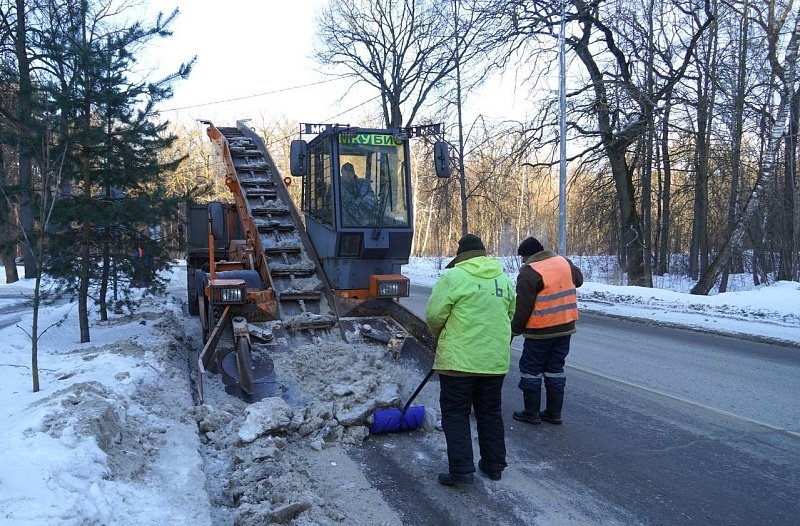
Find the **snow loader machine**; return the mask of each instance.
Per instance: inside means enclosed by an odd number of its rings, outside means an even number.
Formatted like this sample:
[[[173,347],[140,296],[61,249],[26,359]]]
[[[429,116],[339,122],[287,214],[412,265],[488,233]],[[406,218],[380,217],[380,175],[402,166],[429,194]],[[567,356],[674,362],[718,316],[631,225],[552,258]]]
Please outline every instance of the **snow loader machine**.
[[[301,137],[291,143],[290,173],[301,180],[302,217],[287,190],[295,178],[282,178],[262,139],[240,120],[235,127],[222,127],[203,121],[221,159],[226,185],[233,195],[233,203],[214,202],[187,207],[187,281],[189,313],[200,318],[204,345],[197,358],[199,400],[203,402],[203,375],[207,372],[221,375],[227,392],[250,402],[276,394],[276,374],[272,357],[307,343],[320,344],[327,339],[338,338],[348,343],[367,342],[388,347],[395,354],[430,365],[436,344],[425,323],[400,304],[398,299],[409,295],[410,279],[400,274],[401,265],[408,263],[413,233],[413,213],[408,141],[413,136],[439,134],[438,125],[392,130],[368,129],[329,124],[301,124]],[[342,175],[342,166],[349,164],[360,176],[360,189],[372,199],[357,201]],[[437,177],[449,177],[449,159],[445,142],[435,142],[434,157]],[[301,139],[307,133],[316,136],[307,142]]]

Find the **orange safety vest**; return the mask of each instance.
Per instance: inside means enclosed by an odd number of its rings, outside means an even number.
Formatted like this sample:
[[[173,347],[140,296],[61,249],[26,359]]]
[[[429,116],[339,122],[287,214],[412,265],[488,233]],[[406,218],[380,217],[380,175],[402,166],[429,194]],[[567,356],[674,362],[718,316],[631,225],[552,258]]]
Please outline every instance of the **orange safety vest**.
[[[578,320],[577,296],[575,286],[572,280],[572,274],[570,264],[564,257],[556,256],[539,261],[535,261],[529,264],[535,271],[541,275],[544,287],[537,295],[531,315],[526,324],[527,329],[540,329],[569,323]]]

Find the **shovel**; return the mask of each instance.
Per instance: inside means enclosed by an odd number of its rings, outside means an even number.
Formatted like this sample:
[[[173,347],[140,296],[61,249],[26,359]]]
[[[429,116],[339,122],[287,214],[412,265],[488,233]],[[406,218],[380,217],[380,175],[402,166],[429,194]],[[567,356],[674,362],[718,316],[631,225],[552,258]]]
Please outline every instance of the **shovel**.
[[[432,368],[423,380],[419,385],[406,403],[402,411],[396,408],[386,409],[376,411],[373,415],[373,422],[369,428],[370,434],[380,434],[418,429],[423,423],[425,418],[425,410],[424,406],[420,406],[410,407],[411,404],[432,376],[434,372]]]

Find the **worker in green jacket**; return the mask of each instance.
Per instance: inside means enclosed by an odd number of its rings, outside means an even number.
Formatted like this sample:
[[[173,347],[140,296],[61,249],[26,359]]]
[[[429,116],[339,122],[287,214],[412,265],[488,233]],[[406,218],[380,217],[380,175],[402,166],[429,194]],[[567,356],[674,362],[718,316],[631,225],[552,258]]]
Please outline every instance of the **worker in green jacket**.
[[[449,472],[438,474],[439,483],[450,486],[473,483],[475,470],[470,425],[470,412],[475,409],[480,456],[478,466],[482,473],[492,480],[500,480],[502,471],[507,466],[503,421],[501,411],[501,395],[504,379],[509,369],[511,332],[510,322],[515,310],[514,286],[505,273],[500,259],[487,257],[485,248],[479,236],[468,234],[459,240],[457,254],[434,286],[426,307],[426,321],[432,333],[438,340],[433,368],[439,373],[442,426],[446,437]]]

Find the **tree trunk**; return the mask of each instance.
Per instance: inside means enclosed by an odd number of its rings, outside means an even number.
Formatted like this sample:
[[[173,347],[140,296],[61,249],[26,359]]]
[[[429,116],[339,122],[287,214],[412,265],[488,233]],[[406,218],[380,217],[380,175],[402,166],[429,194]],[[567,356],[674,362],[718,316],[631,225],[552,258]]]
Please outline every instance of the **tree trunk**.
[[[714,110],[716,98],[717,84],[714,80],[717,76],[717,65],[718,24],[712,24],[709,35],[710,43],[705,58],[705,62],[708,66],[708,70],[703,77],[705,85],[705,97],[706,103],[705,110],[704,148],[702,162],[705,181],[705,231],[701,239],[700,250],[700,269],[702,273],[707,269],[710,259],[710,237],[708,231],[708,212],[709,206],[708,183],[711,166],[710,158],[711,152],[712,131],[714,127],[714,119],[715,115]],[[718,13],[716,0],[712,0],[714,12]]]
[[[110,242],[108,238],[104,238],[103,243],[102,266],[100,288],[98,294],[98,301],[101,321],[108,321],[107,297],[108,285],[110,275]]]
[[[586,67],[593,81],[595,100],[594,110],[606,155],[609,161],[618,199],[620,218],[620,252],[624,258],[624,263],[628,278],[628,285],[644,286],[643,244],[640,220],[636,209],[635,190],[632,179],[632,174],[628,167],[626,156],[632,137],[639,136],[635,129],[630,129],[622,136],[614,135],[611,114],[602,73],[595,61],[587,40],[572,43],[574,49]]]
[[[78,294],[79,322],[81,343],[90,342],[90,336],[88,312],[88,296],[91,272],[91,246],[92,226],[89,218],[85,217],[82,223],[80,240],[81,244],[81,260],[79,269],[79,287]],[[81,153],[83,192],[84,207],[88,210],[92,194],[91,189],[92,184],[90,166],[89,144],[84,143],[80,145]],[[82,42],[82,65],[85,70],[90,70],[86,66],[89,62],[88,54],[87,23],[87,0],[81,0]],[[89,130],[91,126],[91,105],[89,100],[84,97],[82,110],[83,126],[84,130]],[[89,79],[84,78],[84,96],[88,97],[90,92],[89,85]]]
[[[630,172],[628,169],[624,154],[619,154],[611,148],[608,155],[610,160],[617,193],[620,212],[620,224],[622,251],[625,262],[625,269],[628,275],[628,285],[645,286],[645,279],[643,261],[643,244],[640,220],[636,207],[635,190]]]
[[[81,255],[78,302],[79,312],[79,320],[81,343],[85,343],[90,341],[90,337],[88,311],[88,296],[90,277],[91,238],[92,232],[92,228],[89,220],[85,219],[82,224]],[[83,197],[87,206],[91,197],[91,178],[88,159],[88,154],[84,152],[83,167]]]
[[[795,197],[797,174],[798,133],[800,133],[800,87],[794,93],[791,106],[788,131],[786,138],[786,164],[783,191],[783,232],[780,253],[779,267],[777,275],[777,280],[793,281],[797,276],[798,252],[799,248],[795,228]]]
[[[739,60],[736,85],[733,101],[734,105],[732,120],[734,126],[731,139],[731,178],[727,219],[727,228],[728,238],[732,235],[739,210],[739,189],[741,177],[741,164],[744,118],[744,110],[746,91],[747,68],[746,64],[749,28],[748,0],[744,1],[739,44],[737,52]],[[719,289],[720,293],[727,291],[729,275],[732,269],[732,263],[736,260],[741,258],[741,247],[731,247],[732,260],[724,268]]]
[[[661,199],[662,214],[659,253],[659,259],[656,274],[663,275],[669,272],[670,251],[669,250],[669,235],[671,224],[671,161],[669,149],[669,120],[671,105],[667,102],[664,109],[664,113],[662,123],[661,140],[661,144],[663,172],[663,190]],[[664,99],[667,101],[671,100],[671,90]]]
[[[642,200],[642,223],[643,249],[643,270],[644,276],[643,285],[647,287],[653,287],[652,278],[652,228],[651,224],[652,218],[652,184],[654,133],[654,119],[652,113],[646,123],[647,128],[643,142],[643,165],[641,170]],[[648,44],[646,93],[650,99],[654,99],[653,57],[654,53],[653,16],[654,0],[650,0],[647,6],[648,20]]]
[[[651,120],[644,142],[643,140],[644,157],[643,166],[641,170],[642,198],[642,221],[643,245],[643,286],[652,287],[652,256],[651,199],[652,190],[651,176],[653,168],[653,143],[652,122]]]
[[[709,124],[709,104],[707,75],[700,75],[697,80],[698,95],[697,116],[697,128],[695,136],[695,186],[689,268],[689,276],[694,279],[707,267],[708,257],[708,165],[709,150],[707,140],[707,132]]]
[[[27,242],[23,244],[25,278],[34,278],[36,274],[36,263],[30,242],[32,242],[33,216],[31,196],[32,176],[32,157],[31,142],[32,130],[33,88],[31,80],[30,62],[27,53],[27,33],[25,0],[16,0],[16,22],[15,51],[18,64],[19,86],[17,110],[18,127],[18,146],[19,194],[18,201],[21,227],[27,234]]]
[[[17,282],[19,278],[15,261],[15,254],[13,248],[12,235],[10,211],[11,205],[10,199],[4,191],[0,196],[0,262],[4,266],[6,278],[6,283],[12,283]],[[6,173],[2,148],[0,148],[0,188],[5,188],[8,182]]]
[[[32,389],[34,393],[40,391],[40,384],[38,364],[38,341],[39,337],[38,330],[38,320],[41,297],[41,272],[39,272],[35,279],[35,283],[33,299],[31,335],[31,360],[32,382]]]

